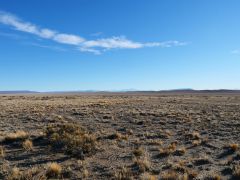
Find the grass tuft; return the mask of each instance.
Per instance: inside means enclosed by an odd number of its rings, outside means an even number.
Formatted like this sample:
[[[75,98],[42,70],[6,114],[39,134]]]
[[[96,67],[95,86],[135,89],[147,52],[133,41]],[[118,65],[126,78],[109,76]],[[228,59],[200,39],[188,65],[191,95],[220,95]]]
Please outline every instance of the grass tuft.
[[[3,146],[0,146],[0,158],[4,158],[5,156],[5,151]]]
[[[233,175],[232,173],[233,179],[240,179],[240,165],[236,165],[233,170]]]
[[[33,150],[33,145],[32,141],[27,139],[27,140],[24,141],[22,145],[23,149],[27,150],[25,151],[29,151]]]
[[[7,178],[9,180],[20,180],[22,175],[21,174],[21,170],[20,172],[19,168],[15,167],[13,168],[12,169],[10,173]]]
[[[138,171],[142,173],[148,170],[149,170],[150,166],[150,163],[148,159],[147,158],[147,157],[142,158],[144,159],[134,159],[134,165],[138,170]]]
[[[124,167],[126,166],[122,167],[119,171],[115,173],[115,178],[118,180],[132,180],[133,179],[132,175],[133,176],[132,172],[126,167]]]
[[[62,168],[58,163],[54,162],[53,163],[49,163],[47,167],[47,170],[46,175],[49,177],[59,177],[60,176],[62,172]]]
[[[6,143],[11,142],[23,140],[28,138],[28,136],[29,136],[27,132],[20,130],[18,131],[14,132],[16,133],[11,133],[7,134],[5,138],[4,137],[4,142]]]
[[[144,149],[140,147],[137,148],[133,150],[133,154],[137,157],[139,157],[143,155],[144,153]]]
[[[235,143],[231,143],[233,144],[229,144],[229,148],[233,151],[237,151],[239,147],[239,144]]]
[[[92,135],[88,133],[80,126],[76,124],[66,123],[62,124],[56,124],[47,128],[46,135],[50,143],[54,149],[58,150],[62,150],[69,154],[73,155],[76,157],[84,158],[85,155],[93,154],[96,150],[96,138]]]

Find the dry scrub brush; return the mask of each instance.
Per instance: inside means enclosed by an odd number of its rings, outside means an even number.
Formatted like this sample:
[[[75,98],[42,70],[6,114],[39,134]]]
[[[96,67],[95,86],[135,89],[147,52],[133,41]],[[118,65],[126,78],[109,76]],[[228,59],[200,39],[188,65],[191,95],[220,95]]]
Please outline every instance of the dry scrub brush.
[[[235,151],[237,151],[239,147],[240,146],[236,143],[231,143],[233,144],[229,144],[228,148],[229,146],[230,150]]]
[[[46,135],[53,148],[55,148],[55,150],[62,150],[69,154],[70,154],[76,157],[84,158],[85,155],[93,154],[96,150],[96,138],[92,135],[86,132],[80,125],[76,124],[69,123],[65,123],[63,124],[55,124],[48,126],[46,131]]]
[[[60,176],[62,172],[62,168],[58,163],[54,162],[53,163],[49,163],[47,166],[47,171],[46,173],[47,177],[58,177]]]
[[[166,171],[161,174],[161,178],[159,179],[164,180],[188,180],[188,176],[189,175],[185,174],[178,173],[175,171],[169,170],[171,171]]]
[[[233,179],[237,179],[235,180],[240,179],[240,165],[236,165],[235,167],[234,165],[233,171],[233,175],[232,173]]]
[[[4,158],[5,156],[5,151],[3,146],[0,146],[0,158]]]
[[[115,173],[115,178],[118,180],[132,180],[133,179],[133,175],[132,171],[128,168],[124,166],[125,167],[120,168],[120,170],[119,171]]]
[[[6,143],[11,142],[23,140],[27,139],[29,136],[27,132],[20,130],[19,131],[15,131],[17,132],[7,134],[5,138],[4,137],[4,142]]]
[[[133,150],[133,154],[134,156],[139,157],[143,155],[144,153],[144,149],[141,147],[139,147]]]
[[[24,141],[22,145],[25,150],[28,151],[32,150],[33,149],[33,145],[32,141],[27,139],[27,140]]]
[[[176,143],[174,142],[172,143],[166,147],[164,148],[160,148],[159,151],[159,157],[162,157],[167,156],[171,154],[176,151]]]
[[[136,158],[132,161],[134,161],[134,165],[140,173],[142,173],[149,170],[151,165],[151,164],[147,157],[146,156],[142,158]]]

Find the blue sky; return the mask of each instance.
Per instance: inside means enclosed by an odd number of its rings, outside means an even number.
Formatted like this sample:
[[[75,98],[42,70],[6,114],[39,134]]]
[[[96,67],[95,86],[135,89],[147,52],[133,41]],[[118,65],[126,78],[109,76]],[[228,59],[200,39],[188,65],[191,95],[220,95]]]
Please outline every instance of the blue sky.
[[[69,1],[63,0],[43,0],[39,1],[25,0],[13,0],[9,1],[0,1],[0,90],[24,90],[47,91],[88,90],[118,90],[125,89],[154,90],[183,88],[206,89],[240,89],[240,1],[236,0],[195,0],[150,0],[73,0]]]

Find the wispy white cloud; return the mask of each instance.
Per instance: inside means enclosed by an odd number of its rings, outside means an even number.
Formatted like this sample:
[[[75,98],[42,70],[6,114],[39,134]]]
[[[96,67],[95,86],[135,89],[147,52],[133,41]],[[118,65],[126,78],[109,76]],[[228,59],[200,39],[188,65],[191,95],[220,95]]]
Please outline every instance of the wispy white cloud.
[[[80,50],[82,52],[88,52],[93,53],[97,55],[100,55],[101,53],[101,51],[96,49],[89,48],[85,47],[81,47],[77,49]]]
[[[103,39],[91,40],[83,42],[81,46],[80,50],[84,48],[88,52],[94,52],[98,54],[102,52],[101,49],[105,51],[112,49],[137,49],[147,47],[158,47],[167,48],[177,46],[184,46],[188,44],[188,42],[171,41],[159,42],[144,43],[136,42],[129,40],[125,37],[123,36],[119,36],[121,37],[115,37]]]
[[[113,49],[135,49],[147,47],[160,47],[164,48],[176,46],[181,46],[188,44],[185,42],[173,41],[157,42],[148,42],[146,43],[136,42],[128,39],[124,36],[116,36],[108,38],[104,38],[93,40],[88,40],[78,35],[62,33],[60,33],[57,31],[46,28],[42,28],[29,22],[24,21],[16,16],[6,12],[0,11],[0,23],[9,26],[18,31],[22,31],[23,32],[32,34],[44,39],[48,39],[54,41],[58,43],[72,45],[76,46],[81,52],[88,52],[96,54],[101,54],[101,52]],[[97,33],[99,34],[95,36],[97,36],[101,33]]]
[[[136,42],[134,42],[125,38],[126,37],[120,36],[122,37],[115,37],[103,39],[91,40],[83,42],[83,46],[88,48],[92,48],[96,47],[96,48],[113,49],[117,49],[115,48],[122,49],[132,49],[141,48],[145,45],[144,44]]]
[[[84,38],[74,35],[68,34],[56,34],[53,38],[53,40],[57,41],[57,42],[65,44],[78,45],[84,41],[85,41]]]
[[[180,46],[184,46],[190,43],[186,42],[182,42],[174,40],[170,41],[159,42],[151,43],[145,43],[145,47],[152,47],[157,46],[165,48],[169,47]]]
[[[33,34],[38,36],[42,38],[49,39],[53,40],[59,43],[67,44],[78,45],[85,40],[84,39],[84,38],[75,35],[69,34],[58,33],[57,31],[48,29],[46,28],[41,28],[31,23],[23,21],[17,17],[11,14],[4,12],[0,11],[0,23],[10,26],[16,30],[24,32]]]

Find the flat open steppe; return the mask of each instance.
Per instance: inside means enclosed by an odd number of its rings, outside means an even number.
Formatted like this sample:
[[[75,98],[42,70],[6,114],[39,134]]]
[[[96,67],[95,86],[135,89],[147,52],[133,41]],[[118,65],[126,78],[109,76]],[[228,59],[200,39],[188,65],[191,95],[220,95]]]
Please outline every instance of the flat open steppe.
[[[214,93],[190,94],[184,93],[180,94],[148,93],[106,93],[98,94],[91,93],[87,94],[64,94],[0,95],[0,179],[153,179],[240,179],[240,152],[239,148],[240,138],[240,94]]]

